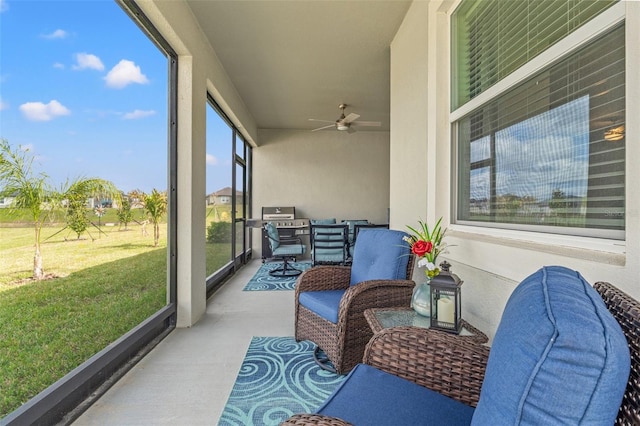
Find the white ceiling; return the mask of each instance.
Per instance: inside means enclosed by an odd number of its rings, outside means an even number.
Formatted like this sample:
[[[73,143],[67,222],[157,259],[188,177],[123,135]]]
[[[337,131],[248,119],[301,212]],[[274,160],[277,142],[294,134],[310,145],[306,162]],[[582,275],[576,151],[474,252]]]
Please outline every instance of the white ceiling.
[[[396,0],[290,0],[220,1],[186,0],[244,102],[256,121],[258,128],[281,129],[313,129],[323,124],[310,122],[309,118],[335,120],[340,116],[339,103],[349,104],[346,113],[354,112],[361,115],[360,121],[380,121],[382,126],[359,129],[389,131],[389,73],[390,45],[412,1]]]

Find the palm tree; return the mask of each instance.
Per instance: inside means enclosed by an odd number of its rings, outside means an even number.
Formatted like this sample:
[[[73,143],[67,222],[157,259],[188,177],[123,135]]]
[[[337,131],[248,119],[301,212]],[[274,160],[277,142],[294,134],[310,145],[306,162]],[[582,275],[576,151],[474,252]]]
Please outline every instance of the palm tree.
[[[106,195],[116,198],[120,198],[120,193],[113,183],[99,178],[79,178],[72,181],[67,181],[58,191],[48,182],[49,176],[42,172],[35,174],[32,168],[34,157],[28,150],[20,146],[13,151],[7,140],[0,139],[0,196],[13,197],[14,201],[10,207],[14,212],[27,210],[35,232],[35,252],[33,266],[33,278],[38,280],[45,277],[41,252],[41,231],[44,224],[62,205],[64,200],[68,201],[88,198],[95,195]]]
[[[40,250],[41,230],[44,223],[52,215],[53,190],[47,182],[48,176],[44,173],[33,174],[32,165],[34,156],[28,153],[28,149],[18,148],[13,152],[7,140],[3,139],[0,142],[0,196],[15,198],[10,208],[14,211],[26,209],[33,224],[35,235],[35,253],[33,263],[33,278],[41,280],[44,276],[44,272]]]
[[[154,225],[154,247],[158,247],[160,233],[159,224],[162,217],[167,211],[167,196],[165,192],[161,192],[155,189],[153,189],[151,194],[143,196],[145,210],[149,218]]]

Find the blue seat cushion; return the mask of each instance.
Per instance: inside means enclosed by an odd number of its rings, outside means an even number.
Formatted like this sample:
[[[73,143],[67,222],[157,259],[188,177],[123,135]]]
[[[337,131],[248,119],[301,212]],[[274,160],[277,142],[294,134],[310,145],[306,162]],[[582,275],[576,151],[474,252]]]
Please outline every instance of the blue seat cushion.
[[[630,362],[627,342],[619,326],[596,291],[577,272],[563,267],[554,266],[543,268],[525,279],[510,296],[492,345],[479,402],[473,418],[473,425],[500,425],[507,424],[530,425],[610,425],[614,423],[628,379]]]
[[[333,323],[337,323],[338,319],[338,313],[340,301],[346,290],[326,290],[324,291],[317,291],[301,292],[299,296],[299,304],[314,312],[320,316]]]
[[[410,253],[410,247],[403,239],[407,234],[401,231],[378,228],[360,229],[355,245],[351,271],[350,284],[354,285],[364,281],[376,279],[406,279],[407,269]]]
[[[272,255],[277,257],[282,256],[292,256],[301,255],[306,252],[306,246],[303,244],[299,244],[281,244],[276,248],[272,250]]]
[[[469,425],[474,411],[472,407],[406,380],[364,364],[358,364],[341,384],[316,412],[320,414],[339,418],[358,426],[370,425],[383,426],[404,426],[425,425],[444,426]]]

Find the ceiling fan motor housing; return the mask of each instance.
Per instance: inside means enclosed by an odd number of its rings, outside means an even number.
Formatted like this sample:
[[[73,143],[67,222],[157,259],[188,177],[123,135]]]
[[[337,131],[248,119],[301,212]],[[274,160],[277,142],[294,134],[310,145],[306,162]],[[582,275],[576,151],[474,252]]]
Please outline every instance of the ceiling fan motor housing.
[[[329,124],[312,130],[310,131],[317,131],[327,129],[335,126],[336,130],[341,131],[347,131],[348,133],[352,133],[356,130],[350,124],[354,124],[357,126],[380,126],[380,122],[354,122],[361,116],[353,112],[345,116],[344,110],[348,105],[343,103],[338,106],[341,111],[340,117],[335,121],[334,125]],[[322,121],[326,122],[331,123],[331,121],[314,119],[310,118],[310,121]]]

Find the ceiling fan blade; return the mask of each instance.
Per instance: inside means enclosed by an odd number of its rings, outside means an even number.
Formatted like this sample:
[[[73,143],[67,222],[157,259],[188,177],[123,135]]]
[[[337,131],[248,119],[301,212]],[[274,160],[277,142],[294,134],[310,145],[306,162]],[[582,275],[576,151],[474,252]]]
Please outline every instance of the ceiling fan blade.
[[[310,121],[321,122],[331,123],[335,123],[335,121],[333,120],[325,120],[309,118],[308,120]]]
[[[377,127],[381,126],[381,122],[371,121],[358,121],[350,124],[362,127],[368,126],[366,127]]]
[[[311,130],[312,132],[321,130],[329,128],[335,127],[335,124],[331,124],[326,126],[321,127]]]
[[[342,121],[345,123],[350,123],[358,119],[360,116],[359,114],[351,113],[350,112]]]

